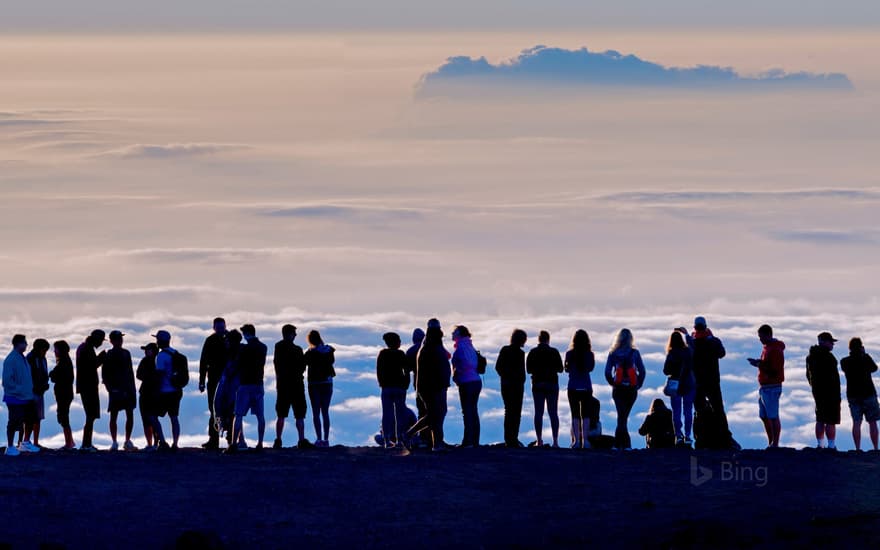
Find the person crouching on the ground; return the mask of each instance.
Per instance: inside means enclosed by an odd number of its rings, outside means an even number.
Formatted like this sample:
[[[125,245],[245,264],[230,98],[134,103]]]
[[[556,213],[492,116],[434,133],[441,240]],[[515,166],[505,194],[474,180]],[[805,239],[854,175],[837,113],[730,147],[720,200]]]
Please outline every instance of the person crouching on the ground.
[[[471,339],[471,334],[466,326],[460,325],[453,330],[452,336],[454,344],[454,350],[452,358],[453,380],[458,386],[464,426],[463,437],[460,447],[467,448],[479,446],[480,434],[480,422],[478,410],[478,402],[482,386],[482,380],[478,372],[478,358]]]
[[[70,408],[74,395],[74,369],[72,360],[70,356],[70,345],[64,340],[54,341],[53,348],[56,364],[49,374],[51,380],[54,384],[54,393],[56,404],[56,410],[57,420],[62,429],[66,444],[61,449],[69,451],[75,449],[75,445],[70,424]]]
[[[605,377],[609,384],[613,386],[612,396],[617,412],[617,425],[615,433],[616,445],[618,449],[631,450],[631,441],[627,426],[628,418],[637,398],[638,389],[642,387],[645,377],[645,370],[640,353],[635,346],[633,336],[629,329],[624,328],[619,331],[609,352],[605,368]]]
[[[773,328],[765,324],[758,328],[758,337],[763,346],[762,353],[760,359],[748,358],[749,363],[758,369],[759,395],[759,415],[763,422],[768,439],[768,448],[778,448],[781,434],[781,424],[779,414],[779,407],[784,379],[784,354],[785,344],[781,341],[773,338]]]
[[[316,436],[315,447],[329,447],[329,438],[330,426],[329,409],[333,391],[333,379],[336,374],[334,367],[335,359],[334,348],[324,343],[320,334],[316,329],[308,332],[307,339],[310,348],[304,353],[304,359],[307,366],[308,391]]]
[[[139,363],[136,373],[136,378],[141,381],[138,391],[140,397],[139,404],[139,409],[142,421],[144,433],[147,444],[145,451],[156,451],[158,444],[158,438],[154,438],[153,426],[151,418],[158,415],[157,411],[159,395],[159,375],[156,368],[156,358],[160,348],[154,343],[150,343],[140,348],[144,351],[144,356]]]
[[[693,442],[691,438],[693,423],[693,408],[696,391],[696,381],[693,371],[692,352],[685,341],[686,330],[682,335],[682,329],[676,329],[670,336],[666,349],[667,353],[663,370],[664,375],[678,383],[677,389],[670,397],[670,401],[677,444],[691,445]],[[682,424],[682,415],[685,420]]]
[[[397,333],[389,332],[384,334],[382,338],[387,347],[379,352],[376,362],[376,369],[378,384],[381,389],[382,425],[383,443],[386,448],[402,446],[404,431],[412,424],[406,425],[404,419],[406,408],[406,392],[409,386],[409,378],[406,353],[400,350],[401,338]]]
[[[425,430],[430,430],[433,451],[444,451],[446,447],[444,440],[443,425],[447,410],[447,394],[451,379],[450,355],[443,345],[443,333],[438,319],[430,319],[427,326],[426,335],[417,357],[417,392],[425,407],[426,411],[410,429],[407,435],[411,438]]]
[[[275,344],[273,360],[276,377],[276,438],[273,444],[273,448],[278,449],[282,448],[282,435],[286,418],[292,407],[295,420],[295,424],[298,434],[298,442],[297,446],[301,449],[311,447],[311,443],[305,438],[304,422],[307,411],[304,380],[305,364],[303,349],[294,342],[297,334],[295,325],[285,324],[282,328],[282,339]]]
[[[495,369],[500,379],[501,396],[504,404],[504,442],[506,447],[513,448],[524,447],[519,438],[526,375],[524,346],[527,340],[527,333],[520,329],[516,329],[511,333],[510,344],[502,347],[499,352],[496,362]]]
[[[595,368],[595,359],[588,333],[584,330],[580,329],[574,333],[569,350],[565,353],[564,369],[569,375],[567,393],[571,411],[572,425],[572,448],[589,448],[590,444],[587,438],[590,431],[590,420],[589,409],[591,405],[592,389],[590,374]]]
[[[17,333],[12,339],[12,349],[3,362],[2,382],[4,393],[3,400],[7,407],[8,416],[7,429],[7,447],[5,452],[6,456],[16,456],[23,452],[39,452],[39,448],[23,440],[17,449],[14,445],[16,435],[23,432],[25,421],[29,414],[28,409],[34,406],[34,398],[32,372],[24,353],[27,349],[26,336]]]
[[[836,425],[840,423],[841,388],[837,360],[832,353],[833,348],[836,341],[829,332],[823,332],[818,335],[818,345],[812,346],[806,359],[806,369],[807,379],[810,384],[815,403],[816,424],[815,431],[817,442],[817,448],[825,447],[824,440],[827,435],[827,449],[836,449],[835,439],[836,433]]]
[[[538,338],[538,345],[527,354],[526,371],[531,375],[534,406],[534,424],[536,435],[535,446],[543,446],[543,416],[545,403],[550,422],[553,448],[558,447],[558,432],[559,428],[558,407],[558,396],[559,392],[558,375],[564,369],[561,354],[557,349],[550,346],[550,334],[546,331],[540,331]]]
[[[98,368],[102,365],[107,353],[103,351],[96,355],[96,349],[102,345],[105,338],[104,330],[96,329],[76,349],[76,390],[80,395],[85,415],[85,422],[83,430],[82,443],[80,450],[84,452],[96,452],[92,439],[95,421],[100,418],[100,410]]]
[[[126,416],[124,450],[129,451],[137,450],[131,439],[134,423],[134,410],[136,406],[136,392],[134,371],[130,352],[122,347],[124,334],[117,330],[112,330],[108,337],[113,348],[107,351],[102,369],[102,379],[108,394],[108,411],[110,415],[109,428],[112,442],[110,451],[118,451],[117,432],[117,421],[119,412],[124,410]]]
[[[849,343],[850,356],[841,359],[841,369],[845,374],[847,385],[846,395],[852,418],[852,432],[855,449],[861,451],[861,426],[863,417],[869,423],[869,433],[874,451],[878,451],[878,420],[880,420],[880,408],[875,387],[871,377],[872,373],[877,372],[878,368],[871,356],[867,354],[860,338],[852,338]]]
[[[246,342],[239,350],[239,359],[240,385],[236,394],[235,407],[235,419],[232,438],[234,442],[242,432],[244,415],[251,411],[257,418],[258,429],[256,450],[262,450],[265,430],[264,403],[264,372],[267,354],[267,347],[257,338],[254,325],[246,324],[239,328]],[[233,445],[228,448],[227,452],[234,452],[238,447]]]
[[[35,340],[31,351],[26,357],[31,368],[34,387],[34,405],[31,409],[31,418],[27,419],[24,432],[24,440],[30,442],[33,434],[33,446],[40,447],[39,442],[40,429],[42,420],[45,419],[45,408],[44,395],[50,386],[46,355],[50,347],[49,341],[41,338]]]
[[[657,398],[653,402],[651,408],[642,425],[639,429],[639,434],[646,436],[646,446],[650,449],[670,448],[674,447],[676,440],[673,424],[672,413],[665,405],[662,399]]]
[[[158,451],[177,450],[180,433],[179,412],[182,395],[182,389],[175,387],[172,381],[174,356],[177,352],[171,346],[171,335],[168,331],[160,330],[154,335],[159,351],[156,358],[156,371],[158,375],[158,395],[156,413],[152,418],[154,436],[158,441]],[[169,447],[165,439],[159,418],[168,414],[172,431],[172,445]]]

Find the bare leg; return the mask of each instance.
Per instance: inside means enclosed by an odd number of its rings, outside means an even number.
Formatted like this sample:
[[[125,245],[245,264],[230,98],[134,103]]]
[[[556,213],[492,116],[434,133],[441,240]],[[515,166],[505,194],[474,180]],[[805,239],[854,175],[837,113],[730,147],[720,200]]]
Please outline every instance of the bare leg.
[[[266,424],[264,415],[257,415],[258,427],[258,444],[257,442],[258,447],[262,447],[263,443]]]
[[[296,428],[298,433],[299,442],[305,440],[304,419],[295,419]]]
[[[854,421],[852,428],[852,435],[854,443],[854,446],[857,451],[861,450],[861,421]]]
[[[170,416],[171,420],[173,441],[173,447],[177,449],[180,433],[180,425],[178,416]]]
[[[125,441],[130,442],[133,430],[134,424],[134,410],[126,410],[125,435]]]
[[[281,417],[278,417],[275,425],[276,439],[281,439],[285,423],[285,418]]]
[[[875,421],[869,423],[869,429],[871,441],[874,449],[876,452],[878,449],[878,423]]]
[[[41,421],[37,420],[33,427],[33,443],[35,446],[39,446],[39,440],[41,425]]]
[[[768,440],[768,446],[771,447],[773,446],[773,428],[771,419],[764,418],[762,420]]]
[[[114,444],[117,443],[117,429],[118,411],[111,411],[109,421],[109,429],[112,441]]]
[[[535,396],[534,403],[534,422],[537,444],[540,447],[543,443],[543,425],[544,403],[544,399],[537,396]]]

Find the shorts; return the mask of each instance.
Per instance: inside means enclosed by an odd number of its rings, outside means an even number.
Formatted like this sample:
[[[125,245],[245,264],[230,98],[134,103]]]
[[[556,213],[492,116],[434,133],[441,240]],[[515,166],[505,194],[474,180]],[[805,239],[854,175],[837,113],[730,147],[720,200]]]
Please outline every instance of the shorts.
[[[32,401],[25,403],[6,403],[6,407],[8,413],[7,430],[21,431],[24,427],[26,420],[28,408],[32,405]]]
[[[286,418],[292,407],[295,419],[300,420],[305,418],[307,411],[307,405],[305,395],[305,387],[303,384],[295,385],[291,388],[279,389],[277,393],[276,404],[275,408],[278,418]]]
[[[36,422],[41,421],[45,419],[45,404],[44,395],[36,395],[33,402],[33,405],[30,410],[31,416],[29,420],[32,422]]]
[[[815,414],[817,423],[832,425],[836,425],[840,423],[840,399],[825,399],[817,399],[816,402]]]
[[[166,414],[173,417],[179,416],[180,403],[182,398],[182,390],[178,390],[171,392],[160,392],[157,396],[155,412],[156,416],[164,417]]]
[[[109,392],[108,412],[131,411],[136,407],[136,398],[134,393],[130,393],[123,390],[114,390]]]
[[[155,415],[157,415],[158,401],[158,395],[155,393],[140,393],[138,409],[139,408],[141,416],[145,418]]]
[[[245,415],[250,412],[259,417],[264,415],[264,388],[260,385],[240,385],[236,393],[235,406],[235,416],[240,417]]]
[[[771,385],[769,386],[764,386],[759,389],[759,415],[761,419],[779,419],[779,404],[782,392],[782,385]]]
[[[880,404],[876,395],[867,398],[856,400],[848,400],[850,410],[853,422],[861,422],[862,418],[870,422],[875,422],[880,420]]]
[[[56,393],[55,398],[56,402],[57,422],[63,428],[70,428],[70,418],[69,420],[70,407],[73,399],[73,395],[60,395]]]
[[[571,411],[571,417],[574,419],[582,419],[585,417],[592,420],[592,416],[591,412],[592,408],[592,401],[591,403],[592,393],[588,390],[576,390],[568,389],[567,393]]]
[[[98,391],[96,389],[93,391],[80,392],[80,396],[85,414],[88,419],[96,419],[100,418],[100,404]]]

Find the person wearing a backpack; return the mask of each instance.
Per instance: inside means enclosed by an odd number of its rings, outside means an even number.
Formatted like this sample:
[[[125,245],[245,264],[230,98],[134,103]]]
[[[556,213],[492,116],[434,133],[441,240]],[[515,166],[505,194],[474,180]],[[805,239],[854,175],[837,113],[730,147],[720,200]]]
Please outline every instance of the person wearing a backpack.
[[[335,360],[335,349],[331,346],[325,344],[317,330],[311,330],[306,337],[310,347],[303,356],[307,367],[308,392],[316,435],[315,447],[329,447],[329,434],[330,428],[329,409],[333,391],[333,379],[336,374],[334,366]]]
[[[117,421],[119,412],[124,410],[126,416],[124,450],[129,451],[137,450],[131,439],[134,423],[134,410],[136,406],[136,394],[135,379],[132,360],[130,352],[122,347],[124,334],[118,330],[112,330],[109,335],[112,348],[107,351],[102,370],[102,380],[108,393],[109,429],[112,441],[111,451],[118,451],[117,432]]]
[[[104,351],[97,355],[95,350],[102,345],[106,336],[104,330],[96,329],[77,347],[75,356],[76,374],[76,392],[80,394],[85,417],[82,440],[80,450],[84,452],[93,453],[97,451],[92,442],[94,423],[100,416],[100,410],[98,368],[102,365],[106,355]]]
[[[158,392],[156,413],[153,417],[153,426],[154,436],[158,442],[158,451],[177,450],[180,433],[179,412],[182,395],[182,387],[178,387],[181,382],[174,377],[176,363],[180,364],[179,353],[171,347],[171,334],[164,330],[160,330],[154,335],[159,352],[156,357],[156,366],[158,385]],[[167,413],[171,424],[173,441],[170,447],[165,439],[159,417],[164,417]]]
[[[33,446],[39,447],[39,439],[41,422],[45,417],[45,405],[44,396],[50,387],[46,355],[51,346],[47,340],[40,338],[35,340],[31,351],[27,354],[26,358],[31,368],[34,387],[34,405],[31,409],[31,418],[27,419],[24,431],[24,440],[30,442],[33,434]]]
[[[519,435],[526,377],[524,345],[527,341],[527,333],[521,329],[516,329],[511,333],[510,344],[502,347],[498,354],[495,365],[495,369],[500,379],[501,394],[504,405],[504,442],[506,447],[513,448],[520,448],[524,446],[519,440]]]
[[[557,411],[559,390],[558,379],[558,374],[563,372],[563,361],[559,351],[549,345],[550,339],[549,332],[541,330],[538,337],[538,345],[529,351],[526,362],[526,371],[531,375],[534,406],[534,424],[536,435],[535,446],[539,447],[543,446],[543,416],[545,405],[550,421],[553,447],[558,448],[558,440],[559,420]]]
[[[387,347],[379,352],[376,362],[377,381],[381,389],[383,447],[390,448],[402,446],[405,432],[411,425],[405,422],[406,409],[406,392],[409,386],[409,380],[408,363],[406,353],[400,349],[401,339],[397,333],[389,332],[384,334],[382,338]]]
[[[471,334],[466,326],[460,325],[453,329],[452,337],[454,344],[454,351],[451,359],[453,380],[458,386],[464,426],[462,441],[460,447],[465,448],[471,448],[479,446],[480,434],[480,421],[478,411],[478,402],[480,393],[482,389],[482,379],[478,371],[479,363],[478,355],[472,344]]]
[[[242,432],[243,418],[249,411],[257,417],[258,429],[256,450],[262,450],[265,431],[264,400],[264,373],[268,347],[257,338],[255,327],[251,324],[246,324],[239,328],[246,342],[238,351],[238,364],[240,381],[235,400],[235,419],[233,428],[232,441],[238,441]],[[235,452],[237,445],[230,445],[227,452]]]
[[[595,366],[595,358],[591,347],[591,343],[588,333],[584,330],[580,329],[575,332],[572,338],[571,344],[565,355],[564,369],[569,375],[567,393],[571,411],[572,425],[572,439],[571,448],[589,448],[590,444],[587,438],[590,431],[590,418],[591,398],[593,393],[590,375]]]
[[[629,415],[636,401],[638,389],[642,386],[646,375],[640,352],[636,349],[631,331],[627,328],[623,328],[618,333],[608,354],[605,369],[605,376],[608,383],[613,387],[612,396],[617,412],[617,425],[615,433],[615,444],[618,449],[631,450],[631,441],[627,426]]]
[[[675,390],[667,392],[669,396],[676,439],[676,444],[689,446],[693,444],[692,436],[694,399],[696,394],[696,381],[693,371],[693,363],[692,352],[685,342],[686,329],[677,329],[671,333],[666,348],[666,358],[664,364],[663,373],[668,377],[667,390],[674,381]]]

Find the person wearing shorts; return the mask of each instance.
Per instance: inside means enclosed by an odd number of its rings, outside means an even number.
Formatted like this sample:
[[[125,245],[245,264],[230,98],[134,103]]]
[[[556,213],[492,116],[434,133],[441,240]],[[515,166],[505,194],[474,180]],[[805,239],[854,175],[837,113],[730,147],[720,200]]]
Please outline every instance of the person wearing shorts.
[[[237,391],[235,401],[235,417],[232,438],[233,443],[238,440],[243,428],[243,417],[251,411],[257,418],[258,424],[258,442],[256,446],[258,450],[262,449],[265,430],[264,401],[264,371],[267,353],[267,347],[257,338],[254,325],[247,324],[242,326],[240,330],[247,343],[240,348],[238,357],[240,378],[240,385]],[[237,451],[237,445],[231,444],[227,451],[231,453]]]
[[[760,358],[748,358],[749,363],[758,369],[759,395],[759,415],[764,425],[768,440],[768,449],[778,448],[781,434],[781,424],[779,416],[779,403],[781,396],[784,379],[784,355],[785,343],[773,337],[773,328],[765,324],[758,328],[758,337],[763,346]]]
[[[151,418],[154,437],[158,443],[158,451],[177,451],[180,433],[179,412],[182,390],[175,387],[172,381],[173,363],[175,351],[171,346],[171,334],[164,330],[159,330],[154,336],[156,340],[156,345],[159,351],[155,360],[158,391],[156,395],[156,408],[155,413]],[[172,431],[172,446],[168,445],[165,439],[161,424],[157,418],[169,415]]]
[[[826,447],[824,440],[827,435],[827,449],[835,449],[836,425],[840,423],[841,387],[837,360],[832,353],[833,348],[836,341],[829,332],[823,332],[818,335],[818,345],[812,346],[806,359],[806,375],[811,388],[815,403],[815,414],[816,418],[815,433],[817,441],[817,449]]]
[[[137,450],[131,439],[134,423],[134,410],[136,406],[136,393],[134,369],[130,352],[123,347],[124,334],[117,330],[112,330],[108,336],[113,348],[106,352],[104,364],[102,368],[102,379],[108,394],[109,429],[112,441],[111,451],[118,451],[117,432],[117,419],[120,411],[125,411],[125,431],[124,450],[131,451]]]
[[[849,343],[849,356],[841,360],[840,364],[846,378],[847,385],[846,394],[852,419],[852,433],[855,449],[861,451],[861,427],[863,418],[869,423],[869,432],[874,451],[878,451],[878,420],[880,420],[880,408],[875,387],[871,377],[873,372],[877,372],[878,368],[871,356],[867,354],[860,338],[852,338]]]
[[[282,449],[282,435],[286,418],[293,409],[298,437],[298,448],[304,448],[312,446],[305,437],[304,422],[307,410],[304,381],[305,366],[303,349],[294,343],[297,333],[296,327],[291,324],[285,324],[282,328],[282,339],[275,344],[273,361],[276,375],[276,437],[272,448]]]
[[[80,450],[84,452],[96,452],[97,450],[92,443],[92,438],[95,420],[100,419],[100,406],[98,384],[98,369],[103,363],[106,353],[97,354],[95,350],[102,345],[105,339],[105,331],[96,328],[76,349],[76,391],[80,394],[85,416],[85,422]]]

